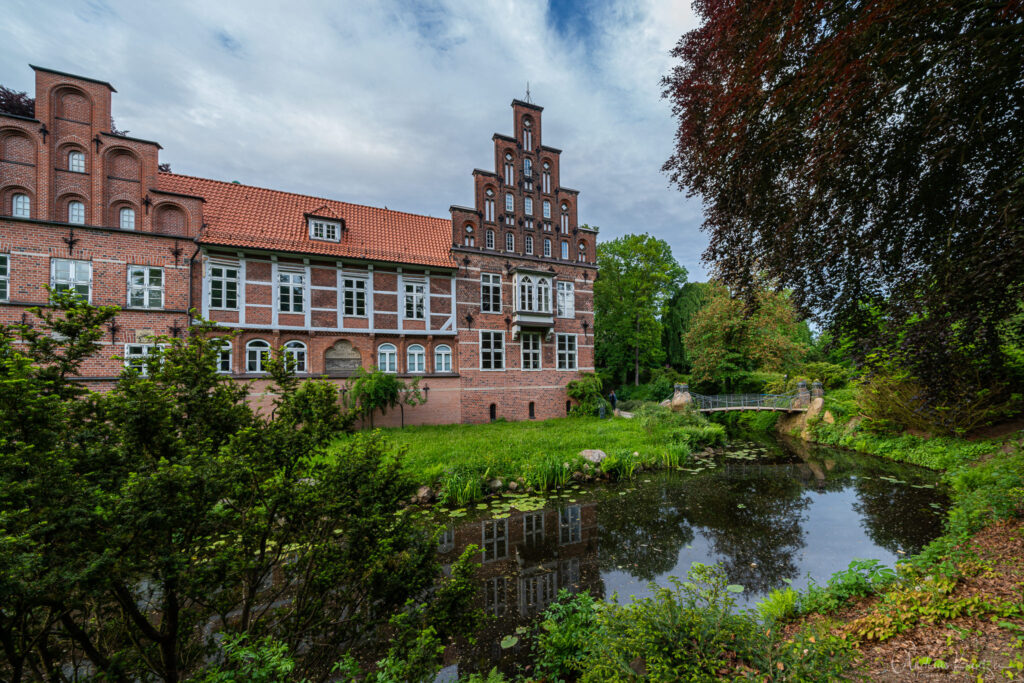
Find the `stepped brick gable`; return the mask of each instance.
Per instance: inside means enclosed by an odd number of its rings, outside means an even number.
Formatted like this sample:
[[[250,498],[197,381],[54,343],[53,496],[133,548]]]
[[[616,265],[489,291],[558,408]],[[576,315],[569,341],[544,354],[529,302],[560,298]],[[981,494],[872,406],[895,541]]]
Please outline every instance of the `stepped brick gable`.
[[[238,333],[222,352],[219,370],[239,380],[254,380],[252,400],[268,406],[271,400],[261,360],[276,348],[295,358],[300,374],[342,382],[358,368],[375,366],[404,377],[420,377],[428,402],[404,412],[407,424],[539,419],[565,415],[570,404],[564,388],[570,380],[593,369],[593,281],[596,274],[596,233],[578,224],[578,192],[560,185],[559,150],[541,143],[541,106],[513,100],[513,135],[494,134],[494,171],[473,170],[473,207],[451,206],[451,220],[159,171],[160,144],[111,132],[111,84],[34,66],[36,77],[35,117],[0,114],[0,322],[26,321],[25,308],[47,303],[46,286],[73,289],[96,304],[117,305],[122,309],[97,355],[86,364],[81,380],[100,390],[109,386],[125,366],[153,351],[156,335],[183,336],[192,322],[190,309]],[[383,423],[398,422],[399,414],[388,414]]]

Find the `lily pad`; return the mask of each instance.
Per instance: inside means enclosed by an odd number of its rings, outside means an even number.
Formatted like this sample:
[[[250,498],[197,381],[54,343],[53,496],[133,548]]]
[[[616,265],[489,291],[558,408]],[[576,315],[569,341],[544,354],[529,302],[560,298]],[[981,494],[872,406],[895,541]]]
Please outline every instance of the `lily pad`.
[[[730,584],[726,586],[726,590],[732,593],[736,593],[736,594],[744,592],[745,588],[741,585],[735,584]]]
[[[504,649],[508,649],[514,647],[519,641],[519,637],[511,635],[506,635],[500,642],[500,646]]]

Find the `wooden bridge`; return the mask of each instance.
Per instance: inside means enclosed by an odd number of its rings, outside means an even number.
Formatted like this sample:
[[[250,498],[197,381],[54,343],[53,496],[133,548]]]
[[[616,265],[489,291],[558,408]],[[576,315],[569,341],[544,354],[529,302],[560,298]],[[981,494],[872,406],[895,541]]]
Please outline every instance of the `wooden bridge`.
[[[671,404],[673,408],[691,405],[699,412],[718,412],[742,410],[751,411],[806,412],[813,398],[822,397],[824,393],[821,382],[814,382],[812,390],[808,390],[806,382],[801,381],[796,391],[784,394],[739,394],[705,395],[690,392],[688,385],[676,385]]]

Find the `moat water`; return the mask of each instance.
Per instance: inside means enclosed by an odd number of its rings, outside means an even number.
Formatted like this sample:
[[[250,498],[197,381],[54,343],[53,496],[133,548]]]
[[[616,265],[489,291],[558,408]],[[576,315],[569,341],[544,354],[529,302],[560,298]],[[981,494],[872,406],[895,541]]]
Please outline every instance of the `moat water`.
[[[744,586],[739,603],[750,608],[773,589],[824,581],[855,559],[877,559],[890,566],[919,550],[940,534],[949,501],[934,472],[862,455],[785,440],[735,441],[716,456],[684,470],[640,473],[631,481],[610,485],[572,485],[562,490],[468,507],[465,517],[449,518],[439,550],[443,564],[451,564],[468,544],[480,545],[479,604],[491,618],[473,646],[450,647],[439,681],[454,680],[455,674],[490,670],[494,665],[508,672],[529,661],[530,638],[522,635],[515,646],[502,648],[501,640],[531,626],[562,589],[625,602],[651,594],[651,582],[666,585],[668,576],[683,577],[694,562],[723,565],[730,582]]]

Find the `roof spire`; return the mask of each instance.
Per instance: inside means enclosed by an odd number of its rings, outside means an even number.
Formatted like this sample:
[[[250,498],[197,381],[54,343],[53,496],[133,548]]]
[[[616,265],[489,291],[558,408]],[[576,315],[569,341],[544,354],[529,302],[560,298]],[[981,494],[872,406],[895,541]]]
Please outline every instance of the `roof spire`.
[[[530,92],[529,82],[527,81],[525,100],[528,103],[532,103]]]

